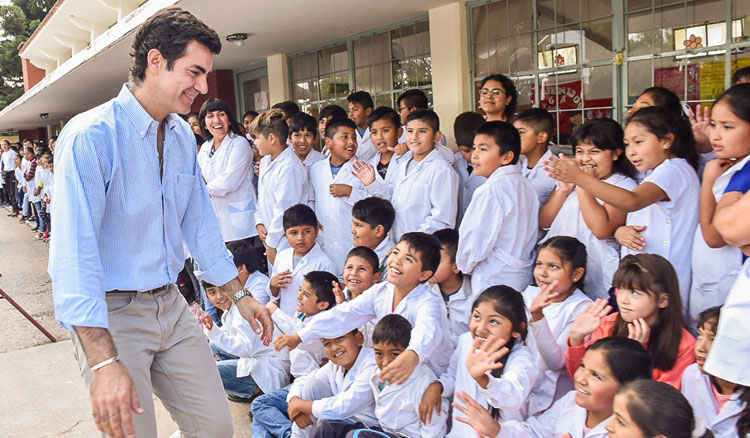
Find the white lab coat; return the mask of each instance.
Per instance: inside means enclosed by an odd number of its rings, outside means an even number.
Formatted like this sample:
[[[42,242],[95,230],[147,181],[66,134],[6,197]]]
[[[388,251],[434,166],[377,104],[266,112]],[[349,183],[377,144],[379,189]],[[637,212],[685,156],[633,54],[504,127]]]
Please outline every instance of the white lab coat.
[[[378,245],[374,250],[380,261],[379,271],[381,272],[381,282],[385,280],[387,275],[386,268],[387,257],[388,253],[395,245],[393,241],[387,233],[384,238]]]
[[[258,334],[253,331],[249,323],[241,315],[236,305],[232,305],[230,309],[222,315],[222,327],[214,324],[210,330],[204,329],[211,343],[219,347],[230,355],[238,356],[236,377],[240,378],[250,375],[261,390],[265,393],[282,388],[289,384],[289,369],[290,365],[289,356],[286,351],[276,352],[272,345],[264,346]]]
[[[454,403],[462,404],[455,394],[464,391],[480,404],[487,408],[494,407],[501,410],[503,420],[524,420],[526,416],[525,407],[527,398],[536,381],[538,373],[533,354],[529,348],[518,340],[511,350],[501,377],[495,378],[488,374],[490,381],[487,389],[481,388],[469,373],[466,365],[469,352],[473,347],[473,339],[471,333],[467,332],[460,336],[457,348],[451,357],[448,369],[439,379],[443,387],[442,397],[453,398]],[[453,438],[477,437],[476,432],[468,425],[459,421],[454,417],[463,415],[458,410],[454,408],[452,429],[446,437]]]
[[[484,184],[476,190],[459,229],[459,242],[456,257],[457,266],[463,273],[472,274],[472,290],[477,294],[494,285],[507,285],[521,292],[531,283],[534,259],[534,248],[537,240],[539,203],[535,193],[520,172],[518,164],[502,166],[495,170]]]
[[[746,404],[738,399],[743,391],[738,391],[722,406],[721,410],[717,413],[718,404],[713,391],[710,376],[702,373],[697,364],[692,364],[684,370],[680,390],[693,408],[695,418],[703,421],[708,429],[712,431],[716,438],[737,438],[736,424]]]
[[[559,438],[569,433],[572,438],[607,438],[607,433],[605,427],[610,417],[599,423],[585,434],[587,411],[575,403],[575,391],[571,391],[553,404],[550,409],[534,417],[529,417],[526,422],[516,421],[501,421],[501,431],[496,438]]]
[[[320,365],[325,357],[325,353],[322,342],[316,338],[300,344],[294,349],[289,352],[291,374],[296,379],[309,374],[320,368]],[[303,320],[298,311],[292,316],[280,311],[276,311],[272,314],[275,330],[275,334],[284,334],[289,335],[297,333],[301,328],[310,323],[317,314],[306,316]]]
[[[383,316],[394,313],[402,315],[412,324],[411,339],[407,349],[417,352],[420,362],[428,361],[428,365],[436,375],[442,374],[447,366],[450,354],[441,325],[441,300],[424,284],[418,285],[393,309],[395,287],[390,283],[384,282],[372,286],[355,299],[338,305],[329,311],[323,312],[313,321],[297,333],[303,343],[313,338],[335,338],[341,336],[371,320],[379,321]]]
[[[253,298],[265,305],[272,299],[268,292],[269,277],[259,271],[255,271],[250,275],[245,283],[246,288],[251,291]]]
[[[370,196],[376,196],[390,200],[394,189],[394,187],[398,172],[398,168],[401,162],[406,158],[411,157],[411,153],[407,152],[406,154],[400,155],[393,154],[388,164],[385,179],[377,172],[377,165],[379,164],[381,157],[381,153],[377,152],[368,163],[376,169],[376,181],[364,188]]]
[[[351,232],[352,222],[352,207],[359,200],[367,197],[364,187],[360,180],[352,174],[352,167],[353,159],[343,164],[335,177],[332,175],[330,159],[320,160],[310,168],[310,181],[314,195],[314,208],[318,221],[324,226],[318,237],[323,249],[335,264],[336,268],[334,274],[338,276],[343,272],[347,254],[353,247],[353,236]],[[352,187],[351,194],[347,197],[334,197],[330,192],[331,184],[344,184]]]
[[[289,246],[286,240],[282,223],[284,210],[297,204],[307,204],[309,199],[308,188],[308,173],[304,166],[292,149],[288,147],[272,161],[269,154],[262,158],[260,163],[258,195],[258,202],[255,216],[256,224],[263,224],[267,231],[266,245],[279,251]]]
[[[365,129],[364,134],[360,134],[359,129],[355,129],[357,140],[357,146],[356,159],[364,161],[369,162],[375,155],[378,152],[373,143],[371,136],[369,127]]]
[[[549,408],[557,398],[573,389],[573,383],[565,369],[565,353],[570,330],[575,318],[593,301],[577,288],[568,298],[561,302],[551,304],[543,309],[544,318],[538,321],[529,323],[529,335],[527,339],[531,350],[535,352],[537,366],[539,370],[539,377],[528,399],[528,415],[532,416]],[[522,293],[527,310],[541,291],[540,287],[530,286]],[[531,321],[530,313],[528,320]]]
[[[278,253],[270,275],[271,278],[282,272],[289,270],[292,274],[291,280],[286,287],[280,290],[279,297],[272,297],[270,290],[270,283],[268,293],[272,300],[279,299],[279,309],[291,316],[295,314],[297,305],[297,296],[303,281],[303,276],[309,272],[314,271],[325,271],[336,275],[336,267],[335,265],[317,243],[316,243],[310,251],[298,261],[295,267],[293,263],[294,255],[294,248],[287,248]]]
[[[446,425],[449,403],[447,399],[442,399],[440,416],[433,413],[431,424],[424,425],[420,422],[419,407],[423,396],[428,386],[437,379],[435,375],[425,364],[418,364],[407,380],[402,384],[387,384],[381,391],[378,386],[382,383],[377,369],[370,379],[370,385],[375,401],[375,414],[381,427],[384,431],[412,438],[444,438],[446,431]]]
[[[461,288],[457,291],[448,297],[448,302],[445,302],[442,293],[438,284],[430,284],[431,290],[440,298],[444,305],[441,307],[443,320],[442,326],[446,337],[451,344],[450,351],[454,351],[457,345],[459,336],[468,331],[472,311],[472,307],[476,297],[472,292],[470,276],[464,275]]]
[[[694,326],[697,322],[699,313],[706,309],[723,304],[742,266],[742,253],[739,248],[729,245],[718,248],[709,247],[702,235],[702,230],[700,222],[696,229],[693,242],[692,267],[692,282],[689,300],[689,325]],[[716,179],[712,188],[714,199],[719,202],[732,176],[739,170],[743,168],[750,159],[750,154],[742,160],[734,164]]]
[[[538,197],[540,205],[544,204],[556,186],[556,180],[550,176],[544,169],[544,161],[553,156],[552,152],[548,149],[542,156],[533,168],[528,168],[528,160],[524,155],[520,155],[519,160],[522,175],[526,178],[529,183],[534,190]]]
[[[319,161],[326,159],[326,156],[322,153],[314,149],[311,149],[308,154],[302,162],[305,167],[309,171],[313,164]]]
[[[220,147],[213,155],[209,156],[214,143],[214,139],[205,142],[198,153],[197,159],[219,223],[221,233],[225,242],[244,239],[258,235],[255,221],[256,195],[251,176],[253,171],[253,153],[247,140],[243,137],[230,132],[223,140]]]
[[[333,396],[313,401],[312,406],[312,413],[318,419],[348,419],[354,421],[360,421],[370,427],[378,424],[374,411],[374,401],[369,382],[372,375],[378,371],[374,358],[374,351],[368,348],[362,348],[359,353],[354,364],[348,372],[343,367],[336,365],[330,361],[319,369],[305,376],[295,380],[289,391],[287,401],[291,400],[295,396],[299,397],[305,382],[314,379],[324,382],[330,387]]]
[[[744,264],[722,308],[716,335],[704,368],[708,373],[719,378],[744,386],[750,386],[750,367],[748,367],[747,359],[750,355],[750,304],[750,258]]]
[[[641,233],[645,239],[646,247],[641,251],[634,251],[622,246],[622,255],[642,253],[653,253],[661,255],[671,262],[677,273],[683,305],[684,314],[689,307],[689,294],[691,282],[691,267],[692,247],[695,231],[698,224],[700,185],[696,171],[683,158],[673,158],[664,161],[645,177],[642,183],[650,182],[661,188],[668,195],[669,201],[661,201],[634,212],[628,213],[626,225],[647,225],[646,229]]]
[[[476,175],[473,171],[469,174],[468,169],[470,165],[460,152],[455,152],[453,167],[459,178],[458,205],[458,218],[457,223],[460,224],[464,214],[469,204],[476,189],[484,183],[488,178]]]
[[[565,200],[552,223],[546,235],[544,240],[557,236],[568,236],[576,238],[585,245],[587,253],[587,260],[584,281],[584,292],[593,299],[601,298],[608,299],[613,276],[619,265],[620,257],[620,246],[614,237],[607,239],[598,239],[586,223],[581,212],[577,189],[573,190]],[[610,184],[631,191],[637,186],[636,182],[623,174],[616,173],[602,181]],[[600,205],[604,205],[603,201],[596,199]]]
[[[443,159],[438,151],[434,149],[419,162],[414,161],[413,157],[403,160],[399,166],[391,201],[396,213],[393,229],[393,235],[394,241],[398,241],[402,235],[408,232],[419,231],[427,233],[431,233],[444,228],[454,228],[457,215],[458,177],[450,165]]]

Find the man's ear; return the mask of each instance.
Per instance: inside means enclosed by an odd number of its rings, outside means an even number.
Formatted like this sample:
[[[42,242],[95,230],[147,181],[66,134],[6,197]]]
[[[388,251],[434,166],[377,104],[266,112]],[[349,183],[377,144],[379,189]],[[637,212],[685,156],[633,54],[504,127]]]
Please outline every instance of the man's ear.
[[[151,71],[152,74],[158,74],[162,67],[166,68],[166,59],[162,55],[159,50],[155,49],[151,49],[147,54],[147,70]]]

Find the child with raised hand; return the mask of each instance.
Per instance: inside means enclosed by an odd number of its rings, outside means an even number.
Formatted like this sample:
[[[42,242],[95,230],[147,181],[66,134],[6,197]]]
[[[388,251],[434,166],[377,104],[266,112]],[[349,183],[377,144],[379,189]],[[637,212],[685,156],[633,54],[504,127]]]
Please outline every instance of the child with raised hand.
[[[387,277],[386,266],[387,257],[391,249],[395,245],[389,234],[395,219],[395,211],[391,203],[386,199],[372,196],[356,202],[352,208],[352,221],[351,230],[354,246],[364,246],[373,250],[380,261],[378,270],[381,275],[381,281]]]
[[[367,121],[370,131],[370,135],[374,146],[377,152],[369,161],[358,161],[355,165],[355,174],[363,183],[370,194],[387,197],[393,192],[394,182],[396,178],[398,165],[404,156],[394,154],[394,149],[403,130],[399,124],[399,116],[394,110],[388,107],[379,107],[368,116]],[[377,178],[378,184],[373,184]]]
[[[602,338],[589,346],[583,359],[584,366],[578,369],[574,378],[575,390],[569,392],[541,414],[529,418],[525,422],[501,419],[499,423],[487,410],[466,393],[460,393],[456,396],[463,404],[454,401],[453,407],[466,417],[455,416],[458,422],[470,425],[481,437],[514,438],[569,438],[573,437],[602,438],[608,437],[605,426],[612,417],[615,392],[623,385],[642,379],[651,379],[651,360],[644,348],[636,341],[620,337]]]
[[[714,222],[715,213],[721,209],[736,202],[748,188],[738,190],[730,183],[734,177],[750,170],[745,168],[750,160],[750,85],[732,87],[717,98],[713,105],[711,117],[710,140],[717,158],[707,163],[704,169],[700,200],[700,223],[695,233],[693,244],[692,269],[692,282],[689,301],[689,322],[693,328],[699,312],[707,308],[723,304],[741,268],[743,259],[741,250],[728,244],[717,231]]]
[[[309,170],[312,165],[318,161],[325,159],[325,156],[314,148],[318,143],[317,127],[318,123],[315,118],[306,113],[300,112],[292,116],[289,121],[290,140],[294,151],[305,167]]]
[[[625,225],[627,213],[593,196],[583,188],[558,180],[557,187],[539,211],[539,223],[541,228],[549,228],[545,238],[556,236],[572,236],[584,243],[588,255],[586,268],[585,289],[586,294],[593,299],[609,299],[609,293],[612,277],[618,266],[620,259],[620,246],[614,238],[615,230]],[[601,181],[626,190],[634,190],[638,184],[634,180],[636,171],[632,164],[628,161],[624,153],[623,130],[618,123],[611,119],[602,118],[588,121],[576,129],[571,137],[576,164],[581,169]]]
[[[388,280],[372,287],[353,300],[339,305],[334,310],[323,315],[293,335],[279,335],[275,341],[276,349],[288,348],[293,349],[302,342],[318,337],[333,338],[373,320],[377,321],[387,314],[397,313],[405,317],[413,326],[409,348],[380,372],[382,379],[402,384],[419,363],[426,361],[436,375],[443,372],[447,366],[449,353],[441,325],[440,299],[424,284],[434,273],[440,261],[440,244],[432,235],[417,232],[405,234],[390,254],[388,260]]]
[[[698,334],[695,345],[696,363],[689,366],[683,374],[682,379],[681,391],[692,407],[696,418],[702,420],[708,428],[718,437],[745,437],[750,430],[750,389],[711,375],[704,368],[705,360],[711,353],[711,349],[720,317],[721,307],[717,306],[707,309],[700,313],[698,320]]]
[[[608,422],[606,426],[609,438],[641,438],[654,437],[677,438],[713,438],[714,434],[695,418],[693,409],[683,395],[675,388],[662,382],[649,380],[636,380],[619,389],[614,399],[614,415]]]
[[[483,124],[476,131],[472,161],[475,174],[489,178],[475,191],[459,229],[460,238],[456,257],[458,268],[464,273],[472,276],[472,290],[480,291],[494,285],[504,284],[522,291],[530,284],[534,259],[534,249],[538,235],[538,213],[539,203],[535,192],[521,172],[518,162],[521,146],[518,131],[509,123],[494,121]]]
[[[329,158],[319,161],[310,168],[310,181],[314,194],[314,209],[322,226],[320,242],[323,249],[335,263],[336,268],[335,273],[340,274],[343,270],[346,254],[353,245],[353,237],[349,230],[352,208],[355,203],[366,196],[362,183],[352,174],[352,165],[358,147],[356,137],[356,125],[350,119],[332,119],[326,127],[325,144],[331,153]]]
[[[317,427],[315,432],[329,432],[313,434],[313,437],[328,438],[332,436],[342,436],[345,432],[347,438],[379,438],[384,437],[399,438],[406,437],[441,438],[445,436],[448,407],[448,400],[441,401],[441,416],[428,424],[420,423],[419,407],[422,395],[430,383],[436,380],[435,374],[426,366],[421,363],[403,385],[396,385],[382,380],[377,373],[371,377],[370,384],[375,402],[375,415],[380,423],[378,427],[364,429],[353,424],[340,421],[327,421],[330,427]],[[381,370],[403,353],[410,341],[411,324],[400,315],[393,314],[386,316],[378,322],[372,335],[376,365]]]
[[[587,255],[585,246],[575,238],[564,236],[555,236],[540,244],[534,270],[534,277],[537,286],[530,286],[522,293],[525,303],[530,312],[529,324],[531,349],[536,352],[536,361],[540,375],[528,399],[528,415],[534,415],[545,410],[556,400],[573,388],[573,383],[565,370],[565,352],[571,327],[575,319],[592,301],[582,292],[586,271]]]
[[[469,323],[474,296],[471,287],[471,280],[469,276],[462,273],[456,266],[456,253],[460,236],[456,230],[448,228],[432,233],[441,243],[441,258],[440,263],[434,275],[429,281],[431,288],[444,302],[443,321],[443,329],[451,345],[451,351],[455,350],[459,336],[469,330]]]
[[[659,254],[671,262],[677,272],[685,315],[688,305],[688,295],[690,288],[692,243],[698,220],[700,185],[696,171],[698,164],[698,156],[693,143],[693,135],[688,121],[658,107],[647,107],[637,111],[628,120],[625,130],[626,156],[639,172],[651,171],[635,189],[631,191],[605,182],[579,168],[575,161],[560,157],[547,160],[547,169],[553,177],[560,181],[574,184],[596,198],[617,209],[628,213],[625,226],[618,227],[613,235],[622,246],[622,255],[645,253]]]
[[[458,216],[457,225],[461,223],[464,214],[472,198],[474,191],[486,181],[486,177],[480,176],[475,173],[473,168],[472,161],[474,138],[476,129],[485,122],[484,118],[476,112],[468,111],[457,116],[454,122],[454,133],[458,150],[455,154],[453,167],[459,177],[458,206]]]
[[[597,300],[586,308],[575,320],[571,328],[565,358],[567,370],[572,377],[580,365],[586,347],[597,340],[609,336],[622,336],[640,341],[651,355],[654,367],[653,378],[679,388],[681,376],[685,368],[695,361],[694,347],[695,339],[685,328],[676,274],[671,264],[664,257],[654,254],[626,255],[614,276],[613,285],[616,289],[616,298],[619,312],[610,314],[611,308],[605,300]]]
[[[495,418],[522,420],[526,418],[526,400],[539,374],[534,361],[534,355],[525,342],[527,331],[526,309],[521,294],[508,286],[493,286],[481,293],[473,304],[470,331],[460,336],[457,347],[452,356],[447,371],[441,375],[439,381],[432,383],[425,393],[420,408],[422,423],[431,423],[434,413],[440,405],[441,397],[450,398],[462,392],[467,393],[485,407],[489,407]],[[468,425],[453,420],[453,428],[447,436],[453,438],[477,436]]]
[[[279,300],[279,308],[288,315],[294,315],[297,303],[296,298],[301,286],[304,274],[318,270],[333,273],[338,273],[336,266],[316,242],[318,231],[318,220],[313,210],[306,205],[298,204],[291,207],[284,212],[283,223],[286,237],[291,247],[283,250],[279,253],[271,271],[268,293],[273,301]]]

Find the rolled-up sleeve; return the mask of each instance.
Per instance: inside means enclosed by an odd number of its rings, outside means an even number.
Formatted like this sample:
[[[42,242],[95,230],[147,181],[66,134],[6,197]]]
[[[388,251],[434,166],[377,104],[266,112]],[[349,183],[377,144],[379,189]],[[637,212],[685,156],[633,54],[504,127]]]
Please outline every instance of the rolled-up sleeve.
[[[51,241],[48,270],[52,279],[54,304],[56,319],[64,328],[72,330],[74,326],[80,326],[108,328],[107,306],[104,297],[104,281],[99,244],[99,235],[105,207],[106,173],[96,149],[94,141],[85,134],[80,134],[73,138],[70,145],[57,153],[55,178],[56,198],[52,206],[51,216],[55,218],[56,229],[60,230]]]

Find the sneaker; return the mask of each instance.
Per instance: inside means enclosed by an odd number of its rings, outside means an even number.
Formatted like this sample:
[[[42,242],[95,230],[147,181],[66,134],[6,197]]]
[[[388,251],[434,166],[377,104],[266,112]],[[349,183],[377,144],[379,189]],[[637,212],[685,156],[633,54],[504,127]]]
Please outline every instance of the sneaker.
[[[14,212],[8,215],[10,217],[17,217],[20,213],[16,211],[17,212]]]
[[[40,232],[41,233],[38,233],[35,237],[34,235],[34,240],[42,240],[44,235],[44,234]]]
[[[42,237],[43,239],[48,240],[50,236],[50,232],[48,231],[46,231]]]

